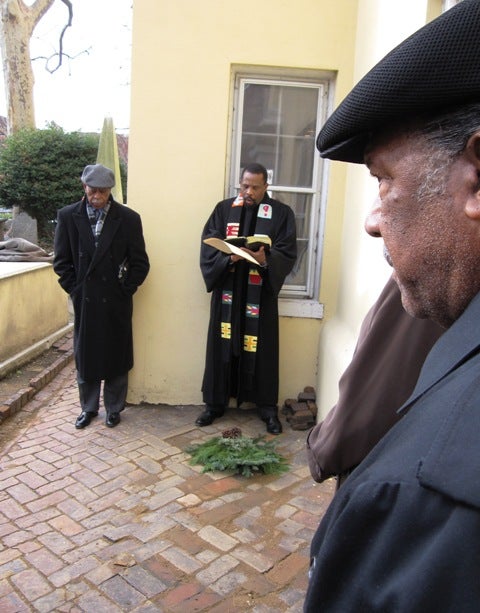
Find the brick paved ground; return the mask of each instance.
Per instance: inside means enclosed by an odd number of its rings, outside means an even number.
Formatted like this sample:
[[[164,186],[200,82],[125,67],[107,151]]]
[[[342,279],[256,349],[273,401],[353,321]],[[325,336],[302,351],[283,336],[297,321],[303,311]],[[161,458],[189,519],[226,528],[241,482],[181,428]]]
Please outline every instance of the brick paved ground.
[[[0,442],[0,612],[39,611],[114,613],[124,611],[151,612],[301,612],[307,580],[308,552],[312,535],[333,494],[333,483],[315,484],[309,475],[304,451],[306,432],[293,431],[287,424],[283,435],[276,437],[279,452],[290,460],[291,470],[280,477],[260,476],[250,479],[224,473],[201,473],[201,466],[190,466],[186,445],[204,440],[236,425],[247,437],[263,433],[264,427],[252,411],[229,411],[225,417],[202,430],[193,425],[200,407],[139,406],[126,408],[118,428],[105,428],[103,411],[88,428],[78,432],[73,425],[79,411],[72,363],[68,364],[16,414],[0,425],[3,430],[9,421],[10,437]]]

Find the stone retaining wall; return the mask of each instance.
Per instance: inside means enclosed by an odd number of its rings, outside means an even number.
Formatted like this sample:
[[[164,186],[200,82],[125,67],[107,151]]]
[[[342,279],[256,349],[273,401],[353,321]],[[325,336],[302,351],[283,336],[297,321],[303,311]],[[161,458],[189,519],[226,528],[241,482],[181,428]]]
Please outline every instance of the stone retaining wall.
[[[68,298],[59,285],[51,264],[42,262],[0,262],[0,378],[15,368],[39,354],[50,346],[70,329],[68,306]]]

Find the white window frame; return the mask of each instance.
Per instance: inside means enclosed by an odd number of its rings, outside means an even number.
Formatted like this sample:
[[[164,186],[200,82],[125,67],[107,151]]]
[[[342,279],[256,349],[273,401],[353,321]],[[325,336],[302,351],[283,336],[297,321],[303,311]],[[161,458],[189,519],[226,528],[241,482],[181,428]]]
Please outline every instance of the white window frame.
[[[238,194],[239,182],[243,100],[244,85],[249,83],[298,87],[311,87],[319,90],[317,117],[317,133],[324,122],[332,105],[334,73],[325,71],[244,66],[232,66],[232,99],[230,123],[231,144],[227,162],[226,175],[228,179],[225,192],[226,198]],[[279,311],[282,316],[323,318],[323,305],[318,301],[319,294],[322,259],[326,201],[328,164],[315,154],[313,165],[313,179],[311,188],[295,188],[277,185],[271,194],[274,198],[276,192],[308,193],[312,199],[312,207],[309,228],[309,244],[307,282],[305,288],[301,289],[295,286],[284,286],[280,294]]]

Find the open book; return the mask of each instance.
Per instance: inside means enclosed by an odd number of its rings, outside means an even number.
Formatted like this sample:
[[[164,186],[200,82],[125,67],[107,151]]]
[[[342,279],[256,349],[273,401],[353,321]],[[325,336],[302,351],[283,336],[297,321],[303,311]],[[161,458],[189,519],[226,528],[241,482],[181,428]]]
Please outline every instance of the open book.
[[[230,237],[225,239],[215,238],[215,237],[204,239],[204,243],[228,254],[235,254],[257,265],[259,264],[252,256],[240,248],[243,246],[252,251],[256,251],[262,246],[264,246],[267,252],[271,245],[271,240],[269,236],[265,235],[252,235],[254,236],[242,237]]]

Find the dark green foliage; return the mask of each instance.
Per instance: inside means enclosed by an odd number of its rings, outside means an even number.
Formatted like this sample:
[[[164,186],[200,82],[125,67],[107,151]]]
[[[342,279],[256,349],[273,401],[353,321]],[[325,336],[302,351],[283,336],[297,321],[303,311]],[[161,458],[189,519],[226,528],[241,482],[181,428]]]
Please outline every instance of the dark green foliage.
[[[231,438],[216,437],[203,443],[189,446],[186,450],[192,456],[190,464],[204,464],[203,472],[232,470],[246,477],[250,477],[256,473],[273,474],[280,474],[288,470],[288,461],[276,452],[274,441],[265,441],[263,436],[253,439],[243,436]]]
[[[80,177],[85,165],[95,163],[98,149],[98,135],[65,132],[59,127],[52,124],[43,130],[31,129],[21,130],[6,138],[0,149],[0,207],[8,208],[18,206],[37,220],[39,238],[52,233],[58,208],[82,199],[83,192]]]
[[[121,159],[119,160],[120,176],[122,188],[123,200],[123,204],[127,204],[127,179],[128,171],[127,166],[124,161]]]

